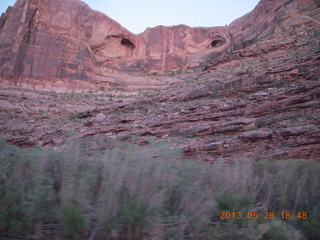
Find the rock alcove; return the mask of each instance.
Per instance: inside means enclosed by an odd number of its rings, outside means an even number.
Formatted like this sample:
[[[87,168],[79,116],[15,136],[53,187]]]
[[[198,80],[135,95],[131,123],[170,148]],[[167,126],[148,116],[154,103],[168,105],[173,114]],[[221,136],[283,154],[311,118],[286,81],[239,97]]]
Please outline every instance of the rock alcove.
[[[130,40],[126,38],[124,38],[121,40],[121,44],[127,47],[133,51],[135,49],[135,45]]]
[[[221,38],[222,39],[215,39],[211,41],[207,48],[218,48],[224,45],[226,42],[225,40]]]
[[[112,36],[107,36],[103,42],[100,46],[93,49],[96,58],[99,62],[103,62],[107,59],[118,58],[129,58],[133,56],[134,49],[136,48],[135,44],[129,39],[124,37],[110,35]]]

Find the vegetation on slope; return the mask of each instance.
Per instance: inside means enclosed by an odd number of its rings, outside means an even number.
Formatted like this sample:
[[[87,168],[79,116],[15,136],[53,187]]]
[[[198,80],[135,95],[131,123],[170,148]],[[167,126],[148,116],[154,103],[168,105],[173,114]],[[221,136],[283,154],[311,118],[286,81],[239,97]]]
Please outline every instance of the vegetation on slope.
[[[154,143],[143,147],[132,144],[119,144],[113,140],[85,139],[74,143],[64,150],[23,149],[7,144],[4,140],[0,141],[0,236],[23,237],[32,237],[36,239],[129,239],[222,239],[319,239],[320,233],[319,205],[320,195],[319,185],[320,181],[320,167],[319,162],[295,160],[284,160],[271,162],[264,160],[255,161],[243,159],[238,159],[228,164],[222,162],[211,165],[201,162],[183,161],[179,151],[164,143]]]

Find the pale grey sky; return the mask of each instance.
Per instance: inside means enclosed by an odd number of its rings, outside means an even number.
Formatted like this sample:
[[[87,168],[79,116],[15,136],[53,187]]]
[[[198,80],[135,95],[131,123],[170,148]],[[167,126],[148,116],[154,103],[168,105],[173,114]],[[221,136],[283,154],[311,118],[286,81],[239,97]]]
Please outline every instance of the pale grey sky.
[[[259,0],[175,0],[134,0],[136,1],[128,0],[84,0],[91,8],[104,13],[121,24],[124,27],[134,33],[141,33],[148,27],[153,27],[160,25],[169,26],[183,24],[193,27],[204,27],[223,26],[229,23],[251,11],[258,4]],[[14,5],[15,0],[0,0],[0,13],[5,12],[9,5]]]

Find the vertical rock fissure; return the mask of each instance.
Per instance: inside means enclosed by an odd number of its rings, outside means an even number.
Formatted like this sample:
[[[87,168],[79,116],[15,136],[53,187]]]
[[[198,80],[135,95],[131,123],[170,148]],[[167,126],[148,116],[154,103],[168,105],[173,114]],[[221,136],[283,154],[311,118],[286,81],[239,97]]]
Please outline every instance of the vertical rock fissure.
[[[30,42],[30,37],[32,33],[32,29],[34,24],[34,20],[35,16],[38,11],[38,9],[36,8],[31,15],[27,25],[27,30],[24,36],[23,35],[23,39],[18,51],[16,63],[14,69],[14,78],[17,79],[22,75],[23,71],[23,62],[26,55],[28,49],[28,45]]]
[[[0,18],[0,31],[2,29],[7,19],[7,18],[6,14],[2,14],[2,16]]]
[[[164,41],[163,43],[162,60],[162,71],[167,71],[167,64],[168,62],[167,60],[168,56],[167,58],[169,51],[169,49],[170,45],[169,47],[170,42],[169,33],[170,32],[166,31],[166,38],[162,41]]]
[[[32,30],[34,23],[33,23],[35,16],[38,11],[38,9],[35,9],[28,23],[28,30],[24,37],[24,41],[23,42],[27,44],[31,43],[30,42],[30,38],[32,31]]]

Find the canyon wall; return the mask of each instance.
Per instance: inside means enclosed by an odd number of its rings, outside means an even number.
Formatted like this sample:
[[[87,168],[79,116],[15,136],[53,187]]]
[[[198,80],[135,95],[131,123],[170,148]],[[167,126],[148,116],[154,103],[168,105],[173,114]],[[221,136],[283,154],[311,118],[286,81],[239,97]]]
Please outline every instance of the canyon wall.
[[[206,64],[208,61],[213,62],[224,54],[247,47],[259,39],[282,31],[286,31],[294,25],[312,21],[318,26],[319,20],[318,10],[312,16],[306,15],[301,10],[317,6],[317,0],[283,0],[279,1],[271,0],[262,0],[253,11],[233,22],[230,26],[206,28],[193,28],[182,25],[170,27],[160,26],[146,29],[143,33],[136,35],[128,31],[119,24],[102,13],[92,10],[84,3],[78,0],[19,0],[0,17],[0,76],[2,80],[15,85],[32,84],[53,84],[57,86],[77,86],[89,84],[98,84],[102,82],[117,85],[111,73],[126,72],[164,72],[183,69]],[[129,79],[128,81],[144,82],[144,79]]]

